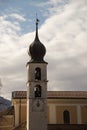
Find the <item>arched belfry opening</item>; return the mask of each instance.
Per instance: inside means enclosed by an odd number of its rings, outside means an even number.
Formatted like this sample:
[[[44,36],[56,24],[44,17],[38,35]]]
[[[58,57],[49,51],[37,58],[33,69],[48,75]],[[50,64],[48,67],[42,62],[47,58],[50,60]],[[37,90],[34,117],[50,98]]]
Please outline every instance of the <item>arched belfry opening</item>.
[[[35,97],[41,97],[41,86],[40,85],[37,85],[34,87],[34,91]]]
[[[36,69],[35,67],[35,80],[41,80],[41,70],[38,66]]]

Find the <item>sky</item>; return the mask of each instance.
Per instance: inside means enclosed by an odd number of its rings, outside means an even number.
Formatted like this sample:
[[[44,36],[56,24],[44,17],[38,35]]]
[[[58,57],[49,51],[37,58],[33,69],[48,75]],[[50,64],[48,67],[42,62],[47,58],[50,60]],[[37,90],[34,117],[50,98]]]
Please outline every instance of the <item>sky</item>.
[[[35,28],[36,12],[39,20],[40,20],[39,25],[39,38],[41,42],[45,45],[46,49],[45,61],[48,62],[47,70],[48,84],[48,90],[57,91],[87,91],[87,0],[25,0],[0,0],[0,96],[2,96],[6,98],[11,99],[12,90],[13,91],[21,91],[26,90],[27,74],[26,63],[31,59],[28,55],[28,49],[30,44],[34,41],[35,33]]]

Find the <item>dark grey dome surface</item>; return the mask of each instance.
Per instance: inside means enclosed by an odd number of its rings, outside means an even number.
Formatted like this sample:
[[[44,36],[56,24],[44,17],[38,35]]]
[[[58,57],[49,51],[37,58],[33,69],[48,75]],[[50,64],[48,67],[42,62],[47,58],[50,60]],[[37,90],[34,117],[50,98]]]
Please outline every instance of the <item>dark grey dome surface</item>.
[[[29,48],[29,52],[28,53],[31,58],[30,62],[45,62],[44,59],[44,55],[45,57],[46,50],[45,46],[41,43],[38,37],[38,21],[36,21],[36,32],[35,41],[34,39],[33,43],[30,44]]]
[[[39,37],[36,37],[33,43],[30,45],[29,50],[29,54],[31,57],[31,61],[34,62],[34,61],[37,62],[44,62],[43,58],[44,58],[46,52],[46,48],[45,47],[40,41],[38,38]]]

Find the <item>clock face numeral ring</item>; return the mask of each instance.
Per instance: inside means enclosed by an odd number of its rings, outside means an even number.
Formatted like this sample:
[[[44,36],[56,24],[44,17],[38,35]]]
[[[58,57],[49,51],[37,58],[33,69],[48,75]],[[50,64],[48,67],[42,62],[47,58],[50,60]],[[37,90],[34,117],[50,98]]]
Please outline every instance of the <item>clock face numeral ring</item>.
[[[40,99],[34,99],[32,103],[33,103],[32,108],[33,111],[44,111],[44,101]]]

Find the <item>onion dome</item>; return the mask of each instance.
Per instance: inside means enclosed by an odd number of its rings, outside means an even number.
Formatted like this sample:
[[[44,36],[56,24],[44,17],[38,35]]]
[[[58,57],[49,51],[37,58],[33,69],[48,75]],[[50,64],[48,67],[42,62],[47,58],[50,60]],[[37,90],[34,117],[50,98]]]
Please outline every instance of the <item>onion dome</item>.
[[[30,44],[29,48],[29,52],[28,53],[31,58],[30,62],[34,62],[39,63],[37,62],[41,63],[39,62],[46,62],[44,60],[45,52],[46,54],[46,49],[44,45],[40,42],[38,35],[38,24],[39,20],[37,18],[36,21],[36,32],[35,41],[34,39],[33,43]]]

